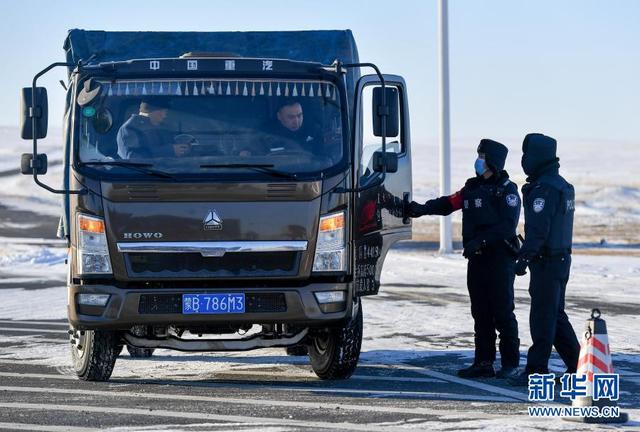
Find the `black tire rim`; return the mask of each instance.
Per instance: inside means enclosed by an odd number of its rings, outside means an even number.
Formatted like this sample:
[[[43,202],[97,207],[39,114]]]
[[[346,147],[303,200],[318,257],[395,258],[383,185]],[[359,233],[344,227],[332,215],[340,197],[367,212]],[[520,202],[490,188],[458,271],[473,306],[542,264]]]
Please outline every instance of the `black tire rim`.
[[[324,334],[317,336],[313,339],[314,347],[314,349],[319,353],[317,354],[323,355],[327,353],[330,343],[330,337],[328,333],[324,333]]]

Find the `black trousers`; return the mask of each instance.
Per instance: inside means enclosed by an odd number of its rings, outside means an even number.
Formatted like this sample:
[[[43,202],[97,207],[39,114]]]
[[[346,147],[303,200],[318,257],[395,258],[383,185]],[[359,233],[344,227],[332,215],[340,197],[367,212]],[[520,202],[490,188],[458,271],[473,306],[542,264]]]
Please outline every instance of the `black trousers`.
[[[474,320],[475,342],[475,362],[487,361],[492,362],[496,359],[496,329],[500,335],[499,347],[502,367],[517,367],[519,363],[519,349],[518,326],[514,311],[514,257],[503,247],[497,247],[493,249],[483,250],[483,254],[472,256],[468,262],[467,282],[471,303],[471,313]]]
[[[553,345],[570,372],[575,372],[580,352],[580,346],[573,328],[564,309],[566,286],[570,275],[571,257],[568,253],[551,257],[546,257],[530,262],[530,280],[529,291],[531,298],[530,321],[530,329],[533,343],[528,352],[526,369],[530,373],[548,373],[548,360],[549,360]]]

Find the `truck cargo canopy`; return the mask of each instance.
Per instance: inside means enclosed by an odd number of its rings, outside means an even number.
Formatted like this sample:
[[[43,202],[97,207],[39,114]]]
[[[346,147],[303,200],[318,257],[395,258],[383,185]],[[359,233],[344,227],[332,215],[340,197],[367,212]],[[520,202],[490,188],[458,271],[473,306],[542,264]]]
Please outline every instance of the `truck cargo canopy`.
[[[81,60],[85,63],[94,63],[150,58],[175,58],[189,52],[203,52],[232,53],[242,57],[275,58],[331,64],[336,58],[345,63],[358,62],[357,48],[351,30],[285,31],[261,32],[117,32],[74,29],[69,32],[64,44],[67,61],[75,65]]]

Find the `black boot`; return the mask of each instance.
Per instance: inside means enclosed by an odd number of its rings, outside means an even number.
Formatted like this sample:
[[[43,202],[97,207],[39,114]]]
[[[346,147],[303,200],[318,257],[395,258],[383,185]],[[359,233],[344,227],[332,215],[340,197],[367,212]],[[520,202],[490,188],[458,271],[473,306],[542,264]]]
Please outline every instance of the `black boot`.
[[[481,362],[475,362],[470,366],[466,368],[458,370],[457,373],[458,376],[464,378],[489,378],[495,376],[495,372],[492,363],[487,361],[483,361]]]
[[[508,384],[520,387],[529,385],[528,384],[528,379],[529,373],[525,370],[511,378],[507,379]]]
[[[518,375],[518,368],[516,367],[507,367],[503,366],[496,374],[496,378],[503,379],[509,379],[514,377]]]

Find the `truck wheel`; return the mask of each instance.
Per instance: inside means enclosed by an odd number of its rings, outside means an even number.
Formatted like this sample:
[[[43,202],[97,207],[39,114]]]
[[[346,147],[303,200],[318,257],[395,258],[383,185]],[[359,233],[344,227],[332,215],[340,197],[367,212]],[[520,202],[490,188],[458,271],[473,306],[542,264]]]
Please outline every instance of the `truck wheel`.
[[[360,353],[363,333],[363,319],[361,302],[356,302],[353,307],[357,309],[356,315],[341,327],[329,329],[312,337],[308,346],[308,350],[312,368],[318,377],[322,379],[348,379],[356,369]]]
[[[81,380],[90,381],[107,381],[111,375],[117,358],[122,349],[118,333],[111,331],[92,330],[94,331],[81,331],[70,329],[71,341],[71,352],[75,371],[77,375]]]
[[[151,357],[155,349],[151,348],[140,348],[134,347],[130,345],[127,345],[127,352],[128,350],[130,356],[134,358],[147,358]]]

